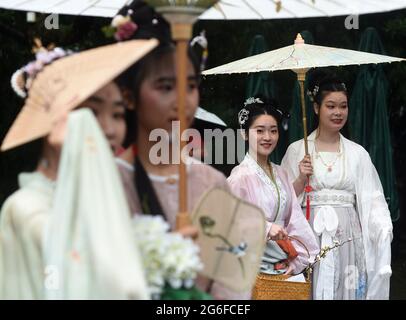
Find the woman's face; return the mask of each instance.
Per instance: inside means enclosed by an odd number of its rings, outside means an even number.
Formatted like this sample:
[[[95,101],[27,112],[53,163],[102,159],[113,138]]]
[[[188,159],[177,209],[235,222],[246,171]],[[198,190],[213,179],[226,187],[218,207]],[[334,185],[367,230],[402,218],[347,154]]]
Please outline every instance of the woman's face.
[[[152,66],[149,73],[143,81],[139,90],[138,99],[135,103],[135,110],[137,117],[138,132],[143,131],[147,136],[153,130],[159,128],[164,129],[170,134],[172,130],[172,122],[179,120],[178,114],[177,101],[176,76],[176,62],[174,53],[166,54],[156,65]],[[186,117],[186,127],[190,127],[194,118],[194,115],[198,105],[199,98],[198,85],[198,81],[191,62],[189,60],[187,68],[187,80],[186,103],[185,109]]]
[[[250,154],[255,155],[258,157],[268,157],[272,153],[276,146],[279,138],[279,133],[276,119],[273,116],[264,114],[257,117],[250,127],[248,135],[248,139]]]
[[[113,82],[111,82],[95,93],[80,105],[79,108],[85,107],[90,108],[93,112],[112,149],[114,153],[119,150],[124,140],[126,132],[125,111],[126,109],[124,101],[118,86]]]
[[[324,130],[332,132],[337,132],[341,130],[345,124],[347,120],[348,116],[348,106],[347,97],[344,92],[331,92],[326,95],[322,101],[320,108],[316,105],[315,108],[315,112],[319,114],[319,127]]]

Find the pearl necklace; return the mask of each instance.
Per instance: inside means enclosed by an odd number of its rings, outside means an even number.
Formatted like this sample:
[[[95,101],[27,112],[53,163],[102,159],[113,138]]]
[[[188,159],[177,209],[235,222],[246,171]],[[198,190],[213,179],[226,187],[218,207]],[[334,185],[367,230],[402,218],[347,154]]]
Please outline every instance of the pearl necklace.
[[[341,151],[341,140],[340,138],[339,145],[339,150],[336,157],[333,162],[332,162],[329,164],[324,161],[321,155],[317,149],[316,142],[315,140],[314,145],[316,153],[316,159],[320,159],[322,163],[326,168],[327,166],[327,171],[330,172],[331,172],[333,167],[337,161],[341,156],[342,152]]]

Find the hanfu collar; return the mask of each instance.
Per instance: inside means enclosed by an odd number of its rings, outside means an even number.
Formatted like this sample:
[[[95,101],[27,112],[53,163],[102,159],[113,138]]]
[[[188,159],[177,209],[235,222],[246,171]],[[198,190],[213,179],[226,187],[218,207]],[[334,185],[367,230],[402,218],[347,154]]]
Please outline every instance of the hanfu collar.
[[[38,171],[33,171],[35,172],[24,172],[19,174],[18,177],[19,187],[22,188],[26,187],[40,189],[49,194],[53,194],[56,185],[56,181],[53,181],[48,178],[42,173]]]
[[[263,182],[269,185],[273,185],[273,184],[270,177],[268,176],[262,168],[252,156],[248,153],[247,153],[244,159],[244,163],[245,161],[249,167],[255,171]],[[273,172],[275,179],[277,175],[274,166],[272,166],[272,167]]]

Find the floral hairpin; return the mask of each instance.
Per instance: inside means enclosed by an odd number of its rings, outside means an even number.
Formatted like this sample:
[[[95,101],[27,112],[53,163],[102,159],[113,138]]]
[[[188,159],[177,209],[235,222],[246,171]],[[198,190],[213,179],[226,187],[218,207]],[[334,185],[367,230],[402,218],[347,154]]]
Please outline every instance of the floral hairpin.
[[[252,104],[258,103],[263,104],[264,102],[259,98],[249,97],[251,98],[246,99],[245,103],[244,101],[244,106],[246,106]]]
[[[316,85],[313,90],[314,91],[307,90],[307,94],[311,101],[313,102],[315,101],[315,97],[316,97],[319,91],[320,87],[317,85]]]
[[[194,37],[190,43],[191,48],[192,47],[196,44],[198,44],[202,47],[203,51],[202,56],[201,67],[200,65],[201,71],[204,71],[205,69],[208,57],[208,41],[205,35],[205,30],[203,30],[200,34],[199,36]]]
[[[248,119],[249,117],[249,111],[246,109],[244,108],[240,110],[238,114],[238,122],[241,128],[243,126]]]
[[[318,85],[316,85],[313,90],[314,91],[307,90],[307,94],[312,102],[315,102],[315,98],[319,92],[320,88]],[[342,82],[341,85],[346,92],[347,90],[345,83]]]
[[[44,67],[52,62],[69,54],[71,54],[71,51],[66,51],[59,47],[55,47],[52,45],[47,48],[43,47],[40,39],[36,38],[34,40],[35,45],[33,49],[36,59],[32,61],[22,68],[15,71],[11,78],[11,85],[14,91],[22,98],[26,98],[28,90],[31,88],[32,82],[38,73],[43,70]]]
[[[341,84],[345,91],[347,91],[347,87],[346,87],[345,83],[341,83]]]
[[[249,105],[257,103],[261,104],[265,103],[259,98],[251,97],[247,99],[246,100],[244,103],[244,108],[239,111],[238,116],[238,121],[241,127],[244,125],[247,120],[249,116],[249,109],[248,111],[245,107]]]
[[[113,28],[113,30],[106,30],[114,33],[114,38],[118,41],[123,41],[131,38],[138,28],[138,25],[132,21],[131,16],[133,14],[133,10],[129,9],[126,16],[120,15],[116,15],[112,20],[110,28]]]
[[[274,109],[283,117],[284,115],[283,111],[282,111],[279,109],[275,107]]]

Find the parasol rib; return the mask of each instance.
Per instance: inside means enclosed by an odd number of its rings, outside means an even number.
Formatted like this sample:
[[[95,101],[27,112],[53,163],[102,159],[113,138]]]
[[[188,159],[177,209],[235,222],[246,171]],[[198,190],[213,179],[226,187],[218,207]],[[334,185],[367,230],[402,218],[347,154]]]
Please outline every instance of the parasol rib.
[[[282,1],[281,6],[280,12],[285,11],[291,15],[293,17],[295,17],[295,13],[294,12],[287,9],[283,6],[283,2]],[[270,1],[276,5],[278,3],[274,0],[268,0]]]
[[[50,7],[45,11],[52,11],[52,8],[58,7],[58,6],[62,5],[65,1],[66,0],[62,0],[58,2]]]
[[[254,8],[254,7],[249,4],[247,0],[242,0],[243,3],[253,11],[251,12],[253,12],[261,18],[259,19],[264,19],[264,16]]]
[[[95,5],[101,1],[99,0],[95,0],[94,2],[90,4],[81,11],[80,10],[80,15],[82,14],[91,8],[97,6]]]

